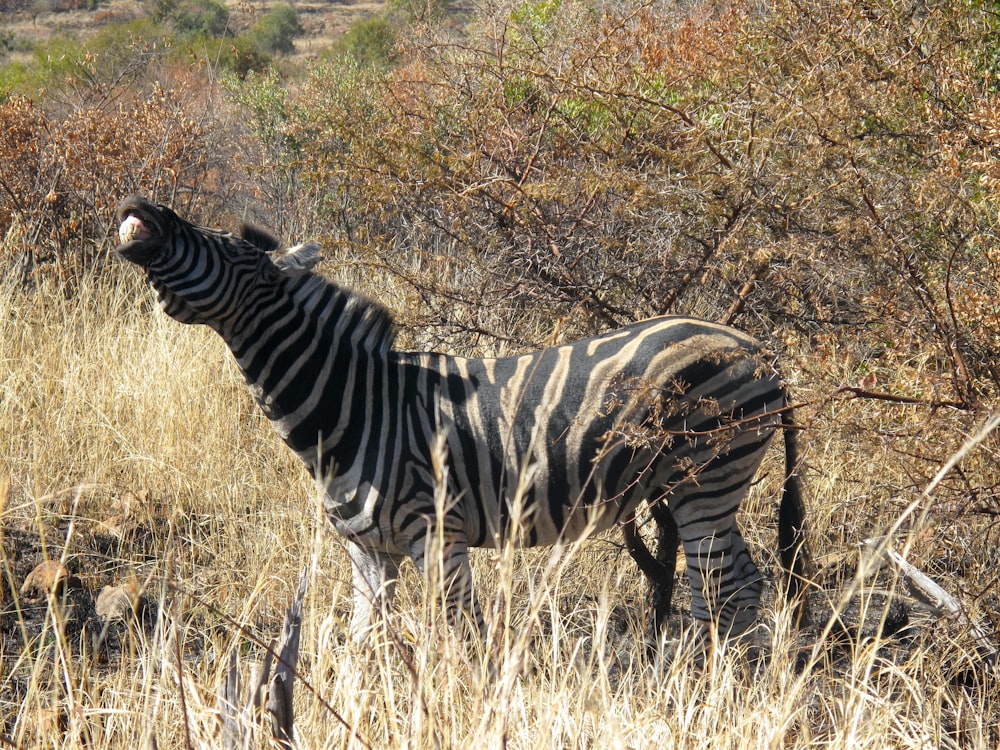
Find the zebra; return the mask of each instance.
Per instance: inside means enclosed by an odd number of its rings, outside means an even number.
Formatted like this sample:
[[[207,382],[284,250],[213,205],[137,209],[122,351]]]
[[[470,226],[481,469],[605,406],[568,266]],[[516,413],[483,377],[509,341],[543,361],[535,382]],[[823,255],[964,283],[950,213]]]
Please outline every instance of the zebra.
[[[352,566],[353,608],[348,634],[359,645],[372,634],[391,604],[399,566],[407,556],[425,573],[432,540],[442,540],[443,596],[450,619],[486,636],[486,624],[473,590],[468,550],[475,547],[555,545],[622,524],[629,551],[661,592],[660,620],[669,606],[678,536],[686,558],[693,618],[702,637],[736,638],[755,624],[763,581],[737,525],[736,514],[775,431],[784,433],[786,466],[778,519],[781,564],[788,576],[786,595],[794,601],[806,577],[805,512],[796,471],[797,453],[791,407],[772,358],[755,339],[730,327],[688,317],[658,316],[583,340],[516,356],[480,359],[393,349],[394,324],[386,307],[314,273],[320,247],[312,243],[285,249],[266,230],[244,225],[235,234],[193,225],[166,207],[132,195],[118,205],[119,256],[143,268],[164,312],[182,323],[207,325],[225,339],[255,399],[285,442],[320,483],[326,515],[346,540]],[[648,506],[659,528],[660,550],[654,559],[636,531],[636,512]]]

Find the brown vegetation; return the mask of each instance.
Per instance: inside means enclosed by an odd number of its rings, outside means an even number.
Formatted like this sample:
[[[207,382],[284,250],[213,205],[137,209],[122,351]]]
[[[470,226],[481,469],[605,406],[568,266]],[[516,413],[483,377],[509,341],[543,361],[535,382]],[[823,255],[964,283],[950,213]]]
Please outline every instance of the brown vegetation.
[[[991,433],[962,449],[994,409],[1000,386],[1000,218],[1000,72],[996,6],[988,3],[727,2],[619,4],[558,0],[488,4],[459,22],[431,4],[398,20],[393,65],[366,66],[340,56],[235,78],[210,59],[148,35],[52,60],[43,90],[0,91],[0,737],[21,746],[136,747],[154,735],[162,747],[219,745],[215,692],[235,651],[260,658],[303,567],[309,566],[295,715],[303,746],[881,746],[995,746],[1000,687],[980,644],[1000,621],[998,439]],[[350,581],[346,560],[301,470],[258,415],[221,346],[205,331],[183,328],[155,313],[139,278],[112,260],[114,204],[131,191],[150,195],[209,225],[232,226],[244,218],[269,225],[290,241],[321,240],[328,253],[327,271],[393,307],[407,344],[481,355],[524,350],[657,313],[691,313],[736,324],[771,343],[799,404],[812,551],[821,564],[809,627],[792,632],[782,605],[769,606],[757,641],[698,670],[675,643],[662,663],[646,659],[642,582],[615,536],[573,549],[560,558],[508,550],[475,558],[476,574],[493,597],[492,622],[507,625],[498,674],[485,675],[435,616],[439,603],[404,573],[403,599],[385,648],[358,654],[343,635]],[[860,562],[859,544],[886,534],[893,549],[944,586],[962,605],[961,617],[947,617],[914,601],[894,574]],[[752,549],[768,548],[778,465],[755,488],[743,523]],[[32,568],[49,561],[77,586],[24,587]],[[129,597],[111,618],[104,586]]]

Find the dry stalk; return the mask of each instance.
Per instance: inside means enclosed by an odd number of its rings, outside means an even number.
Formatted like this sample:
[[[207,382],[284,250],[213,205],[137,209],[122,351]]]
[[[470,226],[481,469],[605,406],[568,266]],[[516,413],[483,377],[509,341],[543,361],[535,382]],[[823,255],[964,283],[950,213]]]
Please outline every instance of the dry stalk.
[[[217,689],[217,706],[221,716],[223,746],[229,750],[241,750],[250,747],[251,735],[248,729],[260,711],[265,685],[269,685],[266,709],[270,717],[273,737],[280,748],[291,748],[295,734],[292,703],[294,678],[299,654],[303,602],[307,583],[307,571],[303,570],[294,599],[284,614],[280,643],[272,640],[265,651],[264,661],[255,674],[249,694],[244,704],[242,697],[243,688],[239,673],[236,652],[231,652],[227,674]],[[276,658],[277,664],[271,677],[271,666]]]

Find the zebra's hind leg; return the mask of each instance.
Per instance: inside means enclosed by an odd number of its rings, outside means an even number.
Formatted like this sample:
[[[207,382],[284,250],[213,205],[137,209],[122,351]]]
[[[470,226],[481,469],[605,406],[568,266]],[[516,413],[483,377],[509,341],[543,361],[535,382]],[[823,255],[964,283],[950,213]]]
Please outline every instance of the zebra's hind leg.
[[[671,513],[664,503],[658,502],[650,505],[650,510],[657,527],[657,544],[655,557],[649,550],[642,538],[636,533],[634,517],[623,525],[623,532],[628,551],[649,581],[650,593],[650,602],[653,609],[653,634],[656,642],[659,643],[671,610],[677,550],[679,539],[677,526]]]
[[[730,517],[728,524],[716,523],[712,531],[704,533],[697,531],[697,524],[685,525],[682,520],[678,521],[686,557],[692,597],[692,616],[704,626],[707,634],[711,628],[723,639],[739,637],[755,625],[763,585],[761,574],[751,559],[744,540],[736,525],[734,517]]]

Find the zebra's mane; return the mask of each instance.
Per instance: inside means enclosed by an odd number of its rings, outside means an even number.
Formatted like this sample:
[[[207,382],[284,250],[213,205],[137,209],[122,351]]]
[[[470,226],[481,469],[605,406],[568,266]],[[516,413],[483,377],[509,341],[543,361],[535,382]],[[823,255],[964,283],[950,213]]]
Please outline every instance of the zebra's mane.
[[[319,246],[312,242],[282,249],[280,241],[270,232],[257,226],[245,223],[234,233],[206,230],[220,235],[244,240],[255,246],[270,257],[288,283],[287,288],[295,300],[307,310],[315,308],[326,295],[327,290],[332,289],[337,297],[345,300],[342,319],[355,327],[356,332],[352,337],[359,341],[364,349],[371,352],[389,352],[395,337],[395,325],[391,312],[383,305],[361,294],[333,282],[311,271],[319,259]]]
[[[293,279],[290,291],[294,298],[307,309],[314,308],[331,288],[337,297],[345,300],[344,310],[340,319],[349,322],[361,336],[351,336],[357,339],[365,350],[372,352],[387,353],[392,347],[395,337],[395,323],[391,312],[383,305],[362,294],[335,283],[313,272],[308,272]]]

